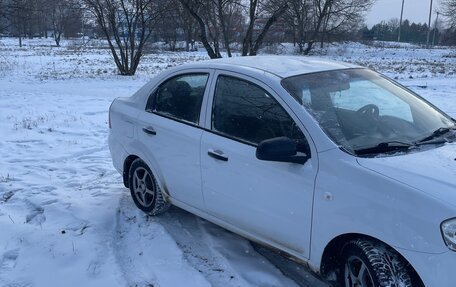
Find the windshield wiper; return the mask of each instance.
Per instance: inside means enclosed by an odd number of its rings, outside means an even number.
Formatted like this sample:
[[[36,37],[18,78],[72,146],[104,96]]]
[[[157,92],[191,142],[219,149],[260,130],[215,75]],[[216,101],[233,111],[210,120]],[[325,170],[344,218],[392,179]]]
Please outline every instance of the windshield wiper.
[[[382,142],[375,146],[357,149],[355,150],[354,151],[356,155],[365,155],[372,154],[385,153],[397,151],[404,151],[408,150],[413,147],[415,147],[415,145],[416,144],[397,141],[392,141],[388,142]]]
[[[441,127],[433,132],[432,134],[421,139],[415,142],[415,144],[422,144],[435,143],[433,142],[437,143],[446,142],[447,140],[443,138],[439,140],[434,140],[436,139],[448,133],[454,129],[454,127],[450,128],[446,127]]]

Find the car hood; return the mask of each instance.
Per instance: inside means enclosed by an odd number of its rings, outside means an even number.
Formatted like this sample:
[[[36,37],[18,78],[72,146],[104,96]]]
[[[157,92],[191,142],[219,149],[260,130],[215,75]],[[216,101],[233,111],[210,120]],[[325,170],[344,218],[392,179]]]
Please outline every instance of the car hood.
[[[441,200],[443,200],[456,206],[456,143],[448,143],[443,146],[406,154],[387,157],[369,158],[358,158],[357,161],[362,166],[413,187]]]

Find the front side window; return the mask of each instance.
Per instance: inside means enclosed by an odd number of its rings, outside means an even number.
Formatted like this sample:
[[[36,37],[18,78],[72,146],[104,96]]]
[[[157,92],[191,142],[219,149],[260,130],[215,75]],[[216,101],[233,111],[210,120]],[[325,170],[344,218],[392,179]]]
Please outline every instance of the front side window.
[[[451,132],[455,125],[452,119],[442,113],[420,98],[398,85],[376,73],[365,69],[347,69],[294,76],[283,80],[282,85],[318,122],[322,128],[333,141],[347,150],[356,154],[380,153],[389,151],[404,150],[426,143],[435,136]]]
[[[187,122],[194,123],[194,124],[198,123],[202,101],[208,78],[208,74],[188,74],[174,77],[161,84],[152,96],[147,105],[146,110],[155,112],[155,113]]]
[[[294,121],[273,97],[263,89],[256,85],[247,81],[228,76],[219,76],[216,87],[213,106],[212,117],[212,129],[229,137],[241,140],[256,145],[262,141],[268,139],[285,136],[295,140],[298,144],[298,148],[302,147],[300,151],[309,152],[307,143],[303,134]]]

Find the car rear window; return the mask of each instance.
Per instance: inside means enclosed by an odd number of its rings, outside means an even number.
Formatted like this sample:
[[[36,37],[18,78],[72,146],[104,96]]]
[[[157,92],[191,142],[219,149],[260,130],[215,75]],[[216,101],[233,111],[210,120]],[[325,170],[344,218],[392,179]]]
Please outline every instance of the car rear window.
[[[197,74],[187,74],[174,77],[161,84],[148,101],[146,108],[147,111],[151,111],[158,114],[194,124],[198,123],[200,114],[202,102],[209,74],[205,73],[199,73]]]

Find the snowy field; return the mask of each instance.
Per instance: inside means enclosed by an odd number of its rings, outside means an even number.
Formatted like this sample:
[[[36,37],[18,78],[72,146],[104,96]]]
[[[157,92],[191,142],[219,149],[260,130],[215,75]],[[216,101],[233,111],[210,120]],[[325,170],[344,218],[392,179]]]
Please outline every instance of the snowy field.
[[[108,129],[107,125],[109,105],[115,97],[131,95],[159,71],[182,63],[206,59],[205,52],[150,53],[144,57],[136,76],[132,77],[117,76],[109,52],[100,45],[83,46],[79,41],[65,42],[62,48],[53,47],[50,40],[26,40],[23,48],[17,48],[17,39],[0,39],[0,286],[132,286],[145,287],[192,286],[325,286],[293,264],[266,251],[260,253],[246,240],[177,208],[162,216],[153,218],[145,216],[134,207],[128,191],[121,182],[121,177],[112,166],[107,144]],[[456,50],[440,49],[426,50],[415,46],[378,43],[373,46],[352,43],[330,47],[316,52],[324,57],[366,65],[396,79],[425,97],[452,116],[456,118]],[[275,52],[286,51],[290,53],[291,47],[285,45],[274,48]]]

